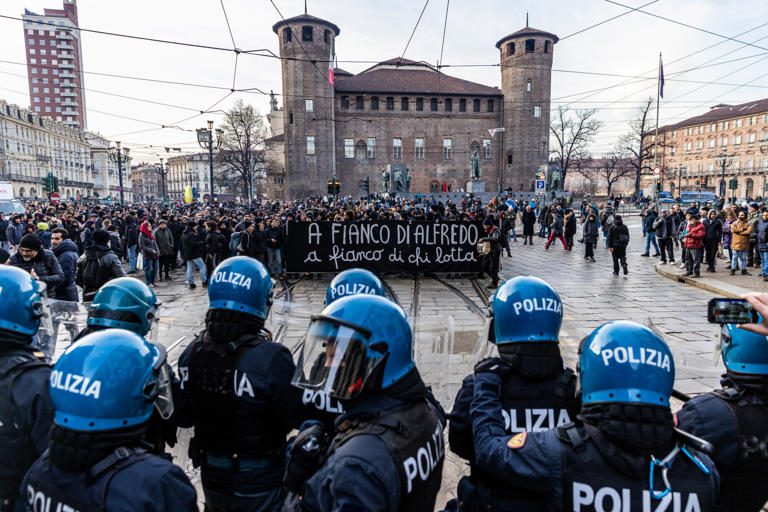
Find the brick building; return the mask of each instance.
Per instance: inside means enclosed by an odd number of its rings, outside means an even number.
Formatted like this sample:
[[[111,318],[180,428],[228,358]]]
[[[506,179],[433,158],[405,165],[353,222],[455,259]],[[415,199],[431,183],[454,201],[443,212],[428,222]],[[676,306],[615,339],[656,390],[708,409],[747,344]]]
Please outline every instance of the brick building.
[[[663,189],[672,192],[673,196],[678,196],[681,190],[709,190],[721,197],[727,193],[728,198],[742,199],[768,195],[768,99],[760,99],[737,105],[717,105],[705,113],[659,129],[659,152],[658,163],[663,173]],[[642,179],[647,188],[656,178],[650,173]],[[645,145],[653,145],[652,134]],[[736,189],[729,187],[733,178]],[[723,160],[726,165],[723,173]]]
[[[548,153],[551,70],[554,44],[559,40],[554,34],[527,27],[498,40],[501,74],[501,88],[476,83],[447,75],[426,63],[397,58],[381,62],[356,75],[335,68],[333,87],[329,79],[328,61],[340,29],[333,23],[306,14],[275,23],[272,30],[279,36],[283,86],[283,144],[285,171],[268,176],[268,190],[290,197],[325,192],[334,172],[341,184],[341,194],[359,195],[361,179],[369,178],[371,193],[382,189],[382,171],[398,164],[407,168],[412,179],[411,192],[438,192],[449,185],[454,192],[465,188],[470,176],[470,156],[475,149],[480,159],[480,177],[487,191],[495,191],[500,185],[517,190],[533,190],[535,172],[546,169]],[[506,130],[491,136],[489,130],[502,127]]]
[[[56,120],[70,126],[82,128],[87,128],[82,67],[82,52],[78,22],[76,0],[63,0],[63,9],[45,9],[42,15],[26,10],[23,16],[24,35],[31,108],[36,114]]]

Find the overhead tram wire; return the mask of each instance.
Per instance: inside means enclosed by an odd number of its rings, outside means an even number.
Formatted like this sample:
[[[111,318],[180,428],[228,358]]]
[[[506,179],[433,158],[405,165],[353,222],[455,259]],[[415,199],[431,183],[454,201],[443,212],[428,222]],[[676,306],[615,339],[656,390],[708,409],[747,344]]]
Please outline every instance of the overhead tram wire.
[[[402,53],[400,57],[400,61],[402,61],[407,51],[419,25],[425,11],[428,5],[430,0],[426,0],[418,18],[410,35]],[[447,16],[447,10],[446,13]]]
[[[660,0],[653,0],[649,2],[638,7],[632,8],[622,13],[612,17],[604,20],[585,28],[559,38],[559,42],[580,34],[627,15],[640,9],[652,5]]]

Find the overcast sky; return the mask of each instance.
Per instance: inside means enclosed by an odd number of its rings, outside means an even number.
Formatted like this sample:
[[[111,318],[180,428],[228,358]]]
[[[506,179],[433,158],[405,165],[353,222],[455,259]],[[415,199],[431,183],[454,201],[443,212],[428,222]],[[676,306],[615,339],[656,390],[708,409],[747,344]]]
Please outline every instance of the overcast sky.
[[[597,108],[604,127],[591,149],[596,156],[610,150],[643,100],[655,95],[658,54],[663,51],[667,81],[661,108],[661,125],[697,115],[716,103],[737,103],[768,97],[768,3],[764,0],[658,0],[642,10],[735,39],[729,40],[636,11],[571,37],[567,36],[630,10],[603,0],[452,0],[449,7],[443,61],[447,65],[485,64],[489,66],[446,68],[448,74],[494,86],[500,85],[496,40],[524,26],[527,11],[531,26],[558,34],[563,40],[555,46],[552,86],[553,108],[569,104],[571,108]],[[269,97],[257,93],[239,92],[224,98],[233,82],[234,53],[139,41],[83,32],[84,71],[219,86],[222,90],[155,83],[87,74],[85,80],[89,128],[131,147],[137,159],[156,161],[164,146],[180,146],[186,151],[195,151],[194,133],[175,129],[158,129],[158,125],[178,124],[187,130],[204,126],[207,119],[220,120],[221,113],[194,115],[221,100],[213,109],[225,109],[241,97],[266,114]],[[78,0],[79,20],[83,28],[223,47],[233,48],[220,0]],[[309,13],[336,23],[342,31],[336,43],[339,66],[356,74],[371,65],[346,61],[380,61],[401,55],[425,0],[308,0]],[[237,47],[243,50],[268,49],[278,53],[278,40],[270,27],[281,18],[269,0],[223,0]],[[430,0],[405,57],[435,63],[439,60],[447,0]],[[280,62],[274,58],[240,55],[234,88],[281,92]],[[0,66],[0,97],[22,106],[29,106],[26,66],[2,62]],[[0,18],[0,60],[24,64],[24,33],[20,22]],[[61,8],[61,0],[0,0],[0,15],[19,16],[26,8],[41,14],[44,8]],[[286,18],[303,13],[304,0],[273,0]],[[186,108],[175,108],[106,95],[103,91]],[[617,0],[636,8],[653,0]],[[626,75],[637,78],[610,77],[602,74]]]

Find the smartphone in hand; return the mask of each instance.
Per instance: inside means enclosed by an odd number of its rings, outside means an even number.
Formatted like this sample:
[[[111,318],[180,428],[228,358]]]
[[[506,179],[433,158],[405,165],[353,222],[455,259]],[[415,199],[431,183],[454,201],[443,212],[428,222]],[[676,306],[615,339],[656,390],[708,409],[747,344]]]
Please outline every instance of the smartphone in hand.
[[[758,315],[751,304],[744,299],[720,298],[714,298],[709,301],[708,306],[708,320],[710,323],[723,324],[740,324],[757,323],[758,319]]]

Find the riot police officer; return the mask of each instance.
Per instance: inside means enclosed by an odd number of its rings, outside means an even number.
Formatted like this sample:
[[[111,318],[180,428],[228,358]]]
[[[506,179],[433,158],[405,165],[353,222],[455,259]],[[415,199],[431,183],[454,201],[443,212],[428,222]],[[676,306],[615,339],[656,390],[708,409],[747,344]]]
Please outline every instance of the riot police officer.
[[[287,434],[309,416],[302,403],[302,392],[290,384],[295,368],[290,351],[283,345],[272,342],[271,334],[264,327],[272,301],[272,281],[266,268],[254,258],[241,256],[227,259],[217,266],[209,280],[208,291],[210,307],[206,315],[205,329],[183,352],[178,365],[180,380],[179,405],[175,420],[181,427],[195,427],[189,450],[194,466],[200,467],[207,511],[265,510],[279,510],[284,499],[282,484]]]
[[[169,369],[164,348],[148,342],[135,333],[126,330],[113,329],[87,335],[67,349],[54,366],[50,380],[50,393],[56,410],[49,449],[32,466],[22,482],[21,491],[29,510],[39,511],[94,510],[159,511],[173,510],[197,511],[196,492],[183,470],[164,458],[149,453],[143,441],[149,419],[155,407],[165,419],[174,412]]]
[[[2,292],[0,299],[0,447],[0,511],[5,512],[11,510],[23,476],[32,464],[47,448],[54,413],[48,390],[48,382],[51,370],[45,354],[32,347],[34,335],[45,335],[42,331],[50,327],[51,320],[46,307],[45,294],[35,279],[26,272],[15,267],[0,266],[0,288]]]
[[[734,325],[724,325],[721,334],[721,351],[726,370],[721,389],[692,398],[677,414],[678,425],[683,429],[712,443],[715,449],[713,457],[722,478],[719,498],[715,510],[734,512],[751,512],[761,510],[768,499],[768,489],[763,485],[756,485],[757,482],[766,482],[768,478],[768,454],[764,445],[768,437],[768,340],[765,335],[749,332]]]
[[[160,305],[154,292],[145,284],[137,279],[130,277],[121,277],[110,281],[102,286],[95,295],[88,311],[87,326],[77,335],[78,339],[92,332],[110,328],[125,329],[134,332],[147,339],[154,341],[157,333],[156,325],[158,320],[157,312]]]
[[[294,380],[295,385],[309,389],[320,389],[343,401],[346,413],[337,420],[335,434],[328,446],[328,437],[317,424],[302,430],[292,444],[285,484],[300,496],[288,503],[289,508],[305,511],[369,510],[382,511],[432,511],[440,485],[444,454],[443,432],[445,421],[442,413],[429,398],[427,389],[413,361],[411,329],[401,308],[385,298],[369,295],[356,295],[336,300],[310,322]],[[313,473],[312,463],[321,466]]]
[[[501,405],[500,416],[506,433],[512,435],[523,432],[542,432],[574,421],[580,408],[580,401],[576,396],[576,376],[573,370],[564,367],[558,341],[563,315],[562,301],[556,291],[540,278],[519,276],[507,281],[493,295],[491,311],[492,317],[488,341],[496,344],[500,357],[492,359],[494,363],[507,367],[499,395]],[[470,413],[474,387],[474,375],[465,378],[456,398],[450,417],[449,442],[452,451],[470,462],[471,475],[460,480],[456,499],[447,505],[449,509],[473,510],[546,510],[545,497],[513,489],[475,465]]]
[[[501,413],[500,390],[507,368],[493,360],[483,361],[476,366],[472,412],[476,465],[493,474],[509,486],[546,496],[549,511],[640,510],[710,511],[715,503],[719,481],[716,469],[709,457],[687,445],[677,437],[669,404],[675,373],[673,357],[666,343],[651,330],[633,322],[619,321],[601,325],[583,340],[579,358],[582,407],[580,414],[583,426],[571,424],[543,432],[521,432],[511,437],[505,430]]]
[[[373,273],[365,269],[353,268],[344,271],[335,276],[329,285],[326,294],[325,304],[328,305],[340,298],[346,296],[360,294],[368,294],[386,297],[386,293],[383,285],[380,279]]]

